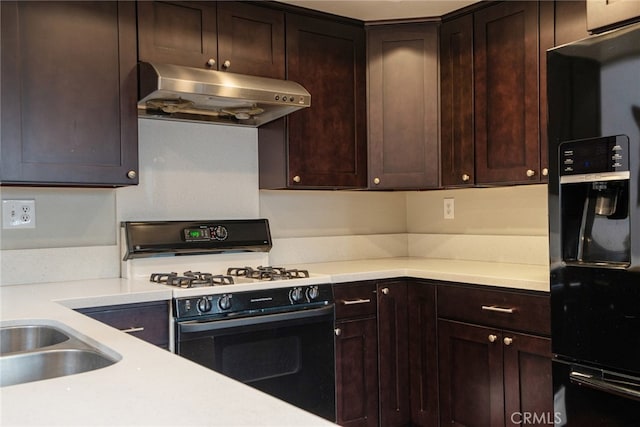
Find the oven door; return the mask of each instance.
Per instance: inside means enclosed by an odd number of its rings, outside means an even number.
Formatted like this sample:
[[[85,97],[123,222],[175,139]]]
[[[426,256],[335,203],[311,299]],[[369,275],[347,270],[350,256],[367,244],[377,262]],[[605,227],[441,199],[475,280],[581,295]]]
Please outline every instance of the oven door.
[[[325,307],[305,310],[241,318],[205,321],[178,321],[176,325],[176,353],[186,358],[329,420],[335,421],[334,304]]]

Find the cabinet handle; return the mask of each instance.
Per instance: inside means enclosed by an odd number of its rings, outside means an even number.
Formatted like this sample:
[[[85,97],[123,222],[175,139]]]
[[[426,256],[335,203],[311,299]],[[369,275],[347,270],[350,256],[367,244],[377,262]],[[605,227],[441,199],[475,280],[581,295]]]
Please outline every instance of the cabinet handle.
[[[503,340],[504,344],[508,346],[512,344],[513,343],[513,339],[509,337],[505,337]]]
[[[529,168],[526,172],[526,176],[528,177],[532,177],[536,175],[536,172],[534,170],[530,169]]]
[[[363,304],[370,303],[371,301],[371,299],[358,299],[354,300],[344,300],[340,302],[344,305],[350,305]]]
[[[228,60],[225,60],[223,64],[223,68],[226,69],[230,68],[231,64],[232,63]]]
[[[137,176],[137,172],[135,170],[131,170],[127,172],[127,178],[131,179],[135,179]]]
[[[206,64],[205,65],[211,68],[213,68],[214,67],[216,63],[215,59],[211,58],[206,62]]]
[[[470,175],[469,175],[465,173],[466,174],[463,174],[461,178],[462,178],[462,181],[467,182],[470,180]]]
[[[376,185],[380,184],[381,181],[380,178],[376,177],[373,179],[373,183]]]
[[[491,333],[488,337],[489,342],[493,343],[494,342],[496,341],[498,337],[496,335],[492,334]]]
[[[382,288],[381,291],[384,295],[388,295],[389,293],[389,288],[385,287],[386,288]]]
[[[301,181],[301,177],[297,175],[293,177],[293,181],[296,183],[300,183]]]
[[[144,331],[145,328],[143,327],[132,327],[127,329],[122,329],[119,331],[126,333],[131,333]]]
[[[502,313],[513,314],[515,310],[512,308],[505,308],[494,306],[486,306],[484,305],[480,307],[482,310],[489,311],[498,312]]]
[[[340,336],[342,333],[341,329],[340,328],[336,328],[335,330],[334,328],[334,332],[336,336]]]
[[[543,168],[542,171],[542,176],[548,176],[549,170],[548,172],[548,168]]]

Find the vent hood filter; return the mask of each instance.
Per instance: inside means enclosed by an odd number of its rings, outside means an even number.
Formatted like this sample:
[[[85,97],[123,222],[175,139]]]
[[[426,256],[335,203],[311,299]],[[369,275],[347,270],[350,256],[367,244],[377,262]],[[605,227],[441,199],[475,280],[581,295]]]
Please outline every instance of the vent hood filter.
[[[239,126],[256,127],[310,106],[311,96],[305,88],[293,81],[275,79],[202,69],[166,64],[140,62],[138,66],[140,99],[138,103],[139,117],[204,122]]]

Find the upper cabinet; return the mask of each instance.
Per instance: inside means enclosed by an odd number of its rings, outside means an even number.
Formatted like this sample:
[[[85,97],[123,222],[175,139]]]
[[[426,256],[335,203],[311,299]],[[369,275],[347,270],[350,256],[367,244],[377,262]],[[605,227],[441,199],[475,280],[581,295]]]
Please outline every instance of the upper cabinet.
[[[275,78],[285,78],[284,11],[241,2],[182,2],[142,1],[138,3],[138,40],[140,61],[167,63]]]
[[[291,114],[284,120],[275,121],[259,128],[260,188],[366,188],[367,174],[365,35],[363,25],[291,13],[286,13],[287,78],[302,84],[311,94],[311,107]]]
[[[434,23],[370,27],[367,32],[368,64],[368,147],[369,189],[417,189],[435,188],[439,185],[438,126],[438,26]]]
[[[500,3],[474,13],[475,148],[476,184],[511,183],[520,183],[539,180],[540,169],[539,158],[540,154],[539,65],[538,3],[526,1]]]
[[[546,49],[553,47],[553,2],[514,1],[494,4],[453,20],[443,22],[441,29],[441,120],[443,185],[500,184],[536,183],[546,179]]]
[[[640,20],[640,1],[636,0],[618,0],[614,1],[608,0],[587,0],[587,26],[589,30],[597,32],[609,29],[619,25],[622,25]]]
[[[97,186],[118,186],[138,183],[137,121],[136,98],[137,92],[135,4],[130,2],[3,2],[1,6],[1,77],[2,109],[1,164],[0,177],[3,184]]]

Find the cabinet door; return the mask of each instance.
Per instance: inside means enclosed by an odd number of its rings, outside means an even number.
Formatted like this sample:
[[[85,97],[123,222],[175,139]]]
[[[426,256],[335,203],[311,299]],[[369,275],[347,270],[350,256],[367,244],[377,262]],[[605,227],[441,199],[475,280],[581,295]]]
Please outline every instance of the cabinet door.
[[[409,353],[411,420],[413,426],[428,427],[438,425],[437,342],[437,330],[435,286],[427,283],[416,282],[408,285],[408,311]]]
[[[438,36],[436,23],[375,28],[368,31],[368,94],[369,144],[369,188],[379,189],[432,188],[438,186],[439,175],[438,140]]]
[[[586,14],[586,0],[566,0],[555,2],[555,45],[558,46],[585,38],[590,35],[587,29]]]
[[[618,24],[622,25],[628,22],[637,21],[640,16],[640,2],[636,0],[620,0],[616,1],[606,0],[587,0],[587,26],[589,30],[602,30],[611,28]]]
[[[288,79],[298,82],[310,92],[312,97],[311,107],[288,115],[288,186],[297,188],[310,187],[348,188],[366,186],[367,174],[365,63],[365,49],[364,30],[362,26],[287,13],[286,49],[287,55]]]
[[[409,425],[411,421],[411,414],[409,384],[408,319],[407,285],[404,281],[379,284],[377,289],[378,299],[378,332],[380,411],[380,424],[384,426],[402,426]]]
[[[476,12],[474,26],[475,138],[476,184],[539,182],[539,159],[540,155],[538,57],[539,40],[538,33],[538,2],[522,1],[500,3]]]
[[[137,1],[138,13],[138,53],[140,61],[166,63],[202,68],[211,66],[207,64],[209,60],[217,61],[217,38],[216,5],[203,2],[175,2],[157,1]],[[212,67],[217,70],[217,62]]]
[[[169,329],[170,325],[169,316],[169,306],[167,301],[160,302],[133,304],[90,308],[77,310],[80,312],[94,319],[118,329],[131,335],[166,349],[169,349]]]
[[[218,33],[218,53],[220,68],[231,72],[283,79],[285,78],[285,48],[284,25],[284,12],[277,10],[236,1],[222,1],[217,3]]]
[[[520,426],[522,419],[521,414],[534,414],[547,420],[552,423],[554,411],[552,391],[553,387],[551,373],[552,369],[551,340],[547,338],[504,331],[503,335],[505,398],[505,420],[507,426]]]
[[[80,185],[103,186],[137,184],[137,119],[136,100],[137,92],[135,14],[135,5],[130,2],[72,2],[1,2],[2,60],[1,82],[2,102],[1,178],[3,183],[49,185]]]
[[[474,154],[473,83],[473,16],[469,14],[448,22],[443,22],[440,28],[440,53],[441,103],[440,117],[441,121],[441,156],[442,186],[449,186],[472,185],[475,180]]]
[[[337,423],[342,426],[377,427],[378,423],[378,388],[376,318],[369,318],[336,322],[336,374],[337,408]]]
[[[503,378],[502,335],[498,330],[453,321],[439,320],[438,325],[440,424],[456,426],[504,426],[504,393]]]

